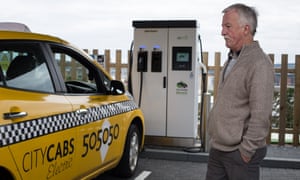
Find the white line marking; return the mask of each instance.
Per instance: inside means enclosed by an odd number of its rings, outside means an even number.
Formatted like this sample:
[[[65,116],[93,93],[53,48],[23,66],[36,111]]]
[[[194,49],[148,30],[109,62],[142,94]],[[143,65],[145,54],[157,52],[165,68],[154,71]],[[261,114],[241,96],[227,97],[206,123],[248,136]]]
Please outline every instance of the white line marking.
[[[144,180],[153,172],[149,171],[143,171],[140,175],[135,178],[135,180]]]

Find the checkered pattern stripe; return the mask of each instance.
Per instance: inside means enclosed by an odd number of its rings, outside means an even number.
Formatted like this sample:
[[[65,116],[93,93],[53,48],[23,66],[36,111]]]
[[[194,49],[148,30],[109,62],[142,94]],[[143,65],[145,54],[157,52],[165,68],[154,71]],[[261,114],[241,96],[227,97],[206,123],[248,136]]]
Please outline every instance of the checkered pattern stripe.
[[[45,135],[53,133],[75,127],[84,125],[88,123],[107,118],[134,110],[138,108],[136,104],[132,101],[125,101],[121,102],[110,104],[93,107],[89,109],[87,114],[81,115],[76,112],[69,112],[62,114],[53,115],[53,116],[44,117],[23,122],[5,125],[0,126],[0,147],[2,147],[28,140]]]

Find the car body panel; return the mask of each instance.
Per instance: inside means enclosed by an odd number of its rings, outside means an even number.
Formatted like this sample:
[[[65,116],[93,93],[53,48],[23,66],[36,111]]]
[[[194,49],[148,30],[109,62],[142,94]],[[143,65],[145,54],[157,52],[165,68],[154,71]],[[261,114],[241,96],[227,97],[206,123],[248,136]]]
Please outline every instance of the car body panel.
[[[39,177],[46,177],[46,171],[44,167],[50,166],[52,162],[46,157],[52,159],[53,153],[53,148],[57,148],[57,144],[59,143],[63,144],[64,140],[69,140],[75,136],[74,131],[70,130],[68,131],[60,132],[63,135],[57,135],[60,129],[56,129],[57,124],[55,124],[58,117],[63,115],[67,112],[72,112],[72,106],[68,100],[64,96],[58,95],[52,95],[41,93],[26,92],[12,89],[0,88],[1,93],[0,104],[0,111],[13,113],[16,112],[26,112],[28,116],[12,119],[4,119],[1,117],[0,121],[2,126],[0,127],[1,139],[1,146],[4,147],[8,146],[21,175],[26,179],[35,179]],[[46,112],[51,109],[51,114]],[[61,137],[63,139],[57,139],[57,137]]]
[[[128,128],[132,122],[127,120],[132,118],[134,114],[134,110],[138,108],[133,102],[128,100],[127,98],[115,96],[101,96],[94,95],[90,96],[66,96],[70,101],[72,103],[74,111],[86,110],[88,112],[82,113],[82,118],[86,119],[81,122],[86,125],[76,127],[77,137],[76,145],[80,151],[76,155],[77,159],[81,159],[81,163],[85,164],[85,166],[79,166],[78,172],[82,172],[82,176],[90,169],[99,168],[105,164],[108,165],[110,164],[115,166],[120,159],[124,148],[124,144]]]

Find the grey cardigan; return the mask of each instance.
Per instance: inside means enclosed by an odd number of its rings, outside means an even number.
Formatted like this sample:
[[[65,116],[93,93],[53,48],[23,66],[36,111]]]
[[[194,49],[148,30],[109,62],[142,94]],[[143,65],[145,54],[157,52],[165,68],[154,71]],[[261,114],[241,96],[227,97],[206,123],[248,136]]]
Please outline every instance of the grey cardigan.
[[[223,69],[221,73],[220,81],[218,87],[218,91],[215,103],[209,115],[208,122],[210,142],[210,147],[223,151],[233,151],[239,149],[241,153],[248,157],[252,157],[256,150],[266,146],[266,137],[268,134],[270,126],[270,120],[272,109],[272,102],[274,90],[274,70],[273,65],[270,59],[263,51],[260,47],[258,42],[255,41],[249,45],[243,47],[237,59],[236,63],[223,81]],[[225,67],[228,62],[223,66]]]

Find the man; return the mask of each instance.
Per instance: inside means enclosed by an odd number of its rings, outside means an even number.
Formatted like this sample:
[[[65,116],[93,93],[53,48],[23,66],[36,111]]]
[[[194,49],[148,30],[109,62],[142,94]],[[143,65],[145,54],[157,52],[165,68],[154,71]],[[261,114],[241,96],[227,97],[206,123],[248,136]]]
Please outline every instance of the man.
[[[260,164],[266,154],[266,140],[269,130],[272,105],[274,82],[274,76],[273,65],[268,57],[260,47],[259,43],[254,40],[257,24],[257,14],[254,8],[249,7],[243,4],[234,4],[223,10],[222,31],[226,46],[230,49],[228,60],[225,64],[221,74],[216,101],[209,115],[208,124],[208,129],[210,140],[210,150],[206,180],[238,180],[259,179],[259,172]]]

